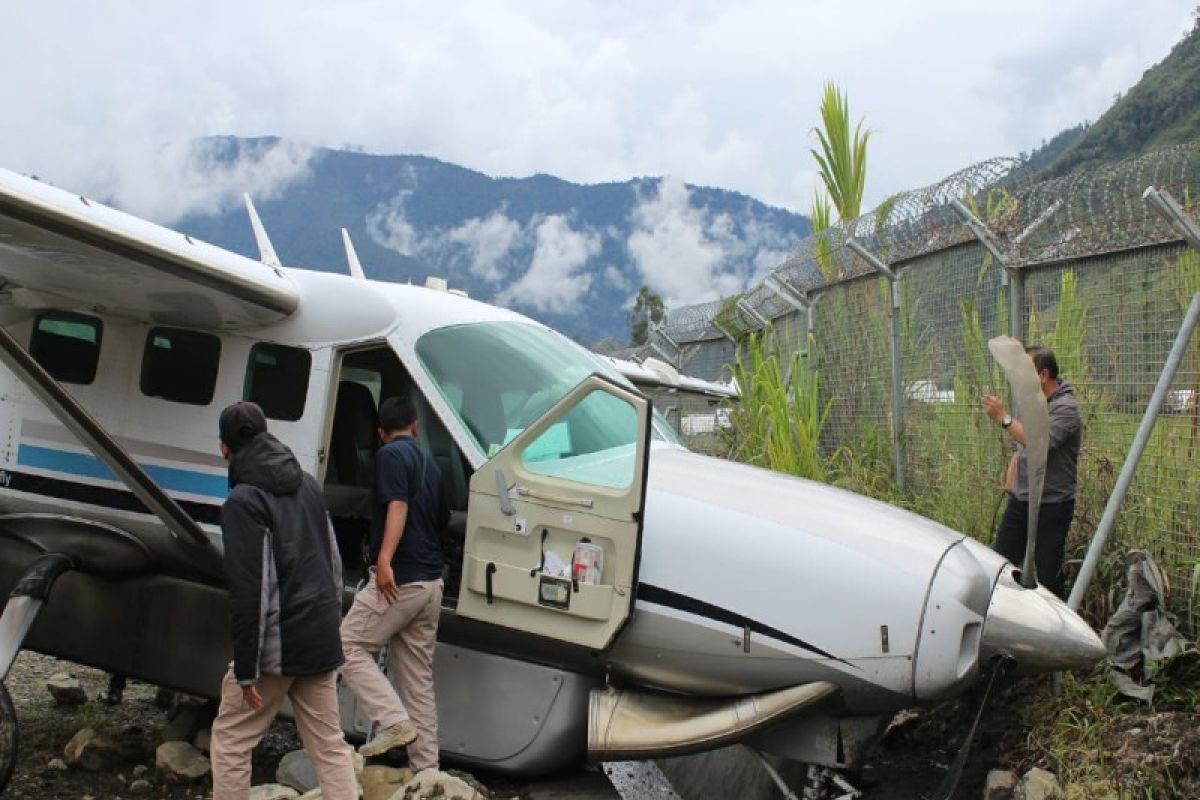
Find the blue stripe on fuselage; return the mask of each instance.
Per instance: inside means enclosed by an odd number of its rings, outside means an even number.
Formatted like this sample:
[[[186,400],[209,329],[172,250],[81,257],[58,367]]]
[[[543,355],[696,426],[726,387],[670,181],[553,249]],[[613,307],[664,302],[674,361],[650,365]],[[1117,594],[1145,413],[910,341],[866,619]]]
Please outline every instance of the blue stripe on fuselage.
[[[18,463],[23,466],[55,471],[81,477],[114,481],[120,480],[101,460],[89,454],[65,451],[29,444],[20,444],[18,452]],[[228,495],[228,481],[226,476],[157,465],[139,464],[154,481],[167,490],[223,499]]]

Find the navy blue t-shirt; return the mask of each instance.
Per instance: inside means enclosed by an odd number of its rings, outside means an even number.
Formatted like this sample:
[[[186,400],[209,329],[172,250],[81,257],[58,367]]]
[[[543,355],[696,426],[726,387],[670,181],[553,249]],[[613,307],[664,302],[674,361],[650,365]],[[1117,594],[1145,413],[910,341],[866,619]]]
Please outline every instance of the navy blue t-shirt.
[[[370,563],[375,564],[381,547],[388,503],[394,500],[407,502],[408,510],[403,535],[392,561],[395,580],[398,584],[442,578],[444,564],[439,534],[448,524],[449,510],[443,489],[440,472],[435,461],[423,452],[413,438],[402,435],[378,450],[371,500],[372,519],[370,547]]]

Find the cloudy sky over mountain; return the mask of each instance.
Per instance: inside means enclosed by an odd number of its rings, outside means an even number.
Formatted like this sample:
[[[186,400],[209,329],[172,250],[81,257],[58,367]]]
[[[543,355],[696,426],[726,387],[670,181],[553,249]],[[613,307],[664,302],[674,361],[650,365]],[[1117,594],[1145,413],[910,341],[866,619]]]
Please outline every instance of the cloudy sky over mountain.
[[[548,173],[581,183],[667,174],[682,182],[736,189],[773,204],[806,213],[815,179],[809,149],[822,83],[832,78],[848,90],[855,113],[874,131],[866,205],[899,190],[924,186],[976,160],[1030,150],[1063,128],[1097,116],[1188,29],[1196,0],[1070,0],[969,4],[957,0],[809,2],[685,0],[580,2],[480,0],[457,3],[375,1],[172,4],[116,1],[95,4],[15,3],[5,10],[5,46],[0,49],[0,104],[7,122],[0,127],[0,166],[43,175],[65,186],[101,194],[114,186],[162,219],[210,203],[233,188],[192,183],[177,170],[177,143],[211,134],[278,135],[315,145],[429,155],[502,177]],[[586,257],[592,247],[586,237],[563,244],[566,221],[543,220],[538,231],[514,231],[498,217],[460,235],[462,243],[481,242],[473,255],[483,275],[496,268],[495,250],[517,236],[543,237],[561,245],[555,264]],[[269,188],[305,167],[300,150],[235,179]],[[653,258],[654,234],[672,223],[663,211],[647,220],[646,258]]]

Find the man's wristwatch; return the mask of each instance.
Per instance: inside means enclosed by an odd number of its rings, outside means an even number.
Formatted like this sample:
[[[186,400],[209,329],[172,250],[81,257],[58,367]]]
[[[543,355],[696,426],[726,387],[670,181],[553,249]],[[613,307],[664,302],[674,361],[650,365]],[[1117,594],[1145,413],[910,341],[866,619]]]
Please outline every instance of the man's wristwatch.
[[[1006,413],[1003,417],[1001,424],[1002,428],[1007,429],[1010,427],[1013,422],[1013,417],[1009,414]]]

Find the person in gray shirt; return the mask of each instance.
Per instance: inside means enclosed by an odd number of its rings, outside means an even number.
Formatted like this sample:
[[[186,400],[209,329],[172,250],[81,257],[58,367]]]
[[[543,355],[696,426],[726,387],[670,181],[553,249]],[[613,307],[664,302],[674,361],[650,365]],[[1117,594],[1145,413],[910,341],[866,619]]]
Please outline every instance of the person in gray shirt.
[[[1072,385],[1060,379],[1057,361],[1052,351],[1043,347],[1030,347],[1025,350],[1032,359],[1047,401],[1049,416],[1049,440],[1042,501],[1039,509],[1035,562],[1039,582],[1060,597],[1066,597],[1062,569],[1066,538],[1074,513],[1078,464],[1083,427],[1081,410]],[[1023,562],[1027,536],[1029,491],[1024,447],[1026,440],[1023,424],[1007,413],[1002,402],[996,396],[984,395],[984,411],[1011,435],[1017,446],[1006,473],[1005,488],[1010,496],[996,535],[993,549],[1018,566]]]

